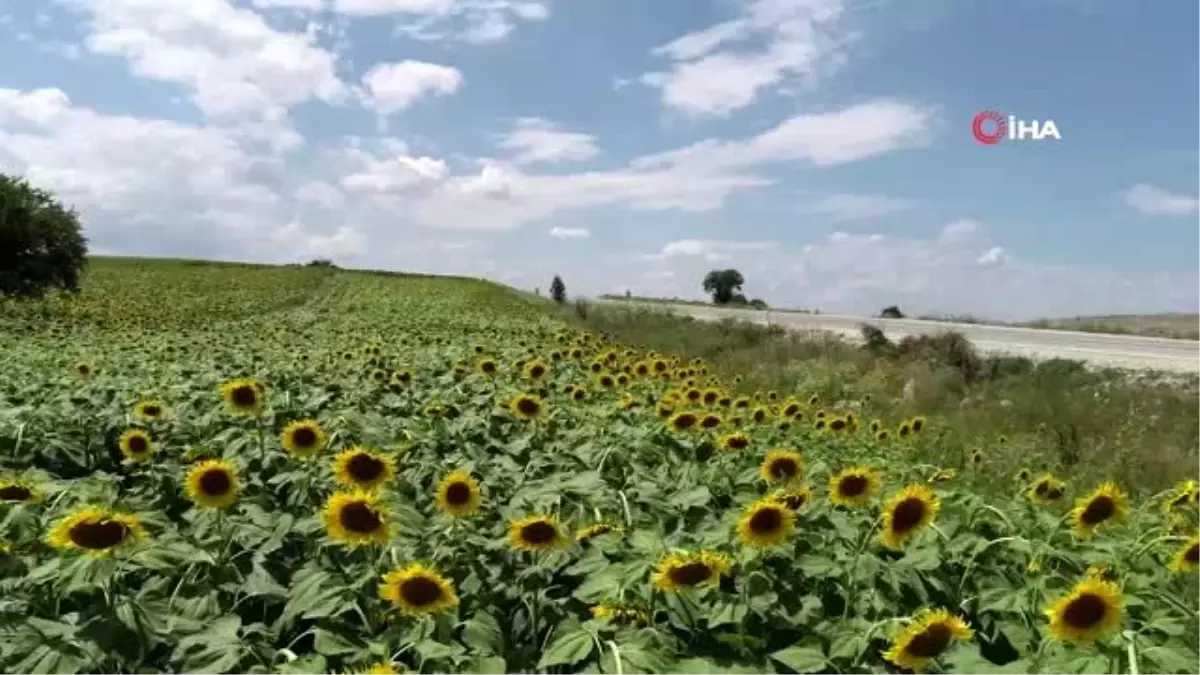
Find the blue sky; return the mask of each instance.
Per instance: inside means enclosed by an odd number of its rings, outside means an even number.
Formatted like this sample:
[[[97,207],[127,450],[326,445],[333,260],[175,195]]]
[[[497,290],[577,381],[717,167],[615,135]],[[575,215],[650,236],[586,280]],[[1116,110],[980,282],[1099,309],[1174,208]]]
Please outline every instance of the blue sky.
[[[698,298],[706,270],[734,266],[747,276],[747,294],[780,305],[856,314],[894,303],[913,313],[963,313],[1002,318],[1199,308],[1197,3],[1082,0],[377,0],[0,0],[0,169],[54,189],[81,211],[95,252],[287,262],[328,256],[347,266],[478,275],[526,288],[543,287],[559,272],[573,293],[624,292]],[[970,135],[971,119],[985,108],[1026,120],[1054,120],[1062,139],[981,145]]]

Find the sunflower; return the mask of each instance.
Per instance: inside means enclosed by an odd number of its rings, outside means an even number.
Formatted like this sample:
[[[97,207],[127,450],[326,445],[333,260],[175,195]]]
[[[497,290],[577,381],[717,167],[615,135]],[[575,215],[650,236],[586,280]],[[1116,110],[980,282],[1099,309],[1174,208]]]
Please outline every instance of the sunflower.
[[[936,516],[940,508],[940,500],[927,486],[920,484],[912,484],[893,496],[884,508],[883,525],[881,535],[882,542],[889,549],[900,550],[905,540],[929,526]]]
[[[889,440],[890,436],[889,431],[885,429],[881,429],[875,433],[875,440],[879,442],[885,442]]]
[[[849,425],[846,419],[842,417],[831,417],[828,421],[828,430],[835,432],[841,432],[846,430]]]
[[[972,466],[977,467],[983,464],[985,457],[983,451],[979,449],[975,449],[970,456],[970,462]]]
[[[402,568],[395,568],[384,575],[378,588],[379,596],[390,603],[395,609],[406,615],[415,616],[434,615],[453,610],[459,604],[459,599],[452,583],[438,572],[418,563],[414,563]]]
[[[338,454],[332,462],[331,468],[336,480],[344,486],[370,491],[374,490],[387,483],[395,473],[395,459],[390,455],[373,452],[365,448],[355,446]]]
[[[698,419],[695,413],[684,411],[673,414],[668,420],[667,423],[670,428],[676,431],[686,431],[696,426]]]
[[[906,626],[894,637],[888,649],[883,655],[886,660],[902,668],[915,672],[920,672],[933,660],[944,654],[954,642],[968,640],[973,637],[973,632],[963,620],[945,610],[924,609],[909,619]]]
[[[281,442],[286,451],[293,456],[299,458],[310,458],[319,453],[324,447],[328,439],[327,434],[318,423],[312,420],[296,420],[285,426],[280,435]]]
[[[756,423],[761,424],[767,422],[770,416],[770,412],[768,408],[761,406],[754,408],[751,414],[751,419]]]
[[[118,443],[121,454],[131,462],[145,462],[157,451],[148,432],[139,428],[130,428],[120,435]]]
[[[479,509],[482,499],[479,483],[467,471],[459,470],[446,475],[438,484],[436,500],[438,507],[446,513],[454,517],[464,517],[472,515]]]
[[[387,661],[380,661],[355,670],[347,671],[347,675],[399,675],[404,671],[403,666],[398,670],[394,663]]]
[[[1065,484],[1060,480],[1050,474],[1043,474],[1028,488],[1027,495],[1029,499],[1043,505],[1049,504],[1055,502],[1065,494]]]
[[[523,420],[531,420],[536,419],[542,415],[544,411],[544,407],[542,401],[536,394],[528,393],[522,393],[514,396],[509,400],[507,407],[514,415]]]
[[[783,502],[772,497],[767,497],[752,504],[744,510],[737,526],[740,541],[745,545],[755,547],[769,547],[778,545],[795,532],[795,512],[787,507]]]
[[[1200,495],[1200,485],[1194,480],[1188,480],[1180,482],[1172,491],[1170,497],[1163,505],[1163,510],[1168,511],[1174,509],[1196,504],[1197,496]]]
[[[662,558],[651,576],[651,584],[659,590],[674,591],[704,585],[717,585],[723,575],[728,575],[731,568],[731,560],[723,554],[708,551],[673,553]]]
[[[388,541],[390,534],[387,511],[382,507],[376,494],[362,491],[354,492],[337,492],[330,496],[323,510],[323,519],[326,531],[330,538],[353,546],[368,544],[383,544]]]
[[[880,480],[879,474],[864,466],[856,466],[841,471],[831,477],[829,483],[829,499],[832,504],[849,507],[862,506],[868,503],[872,495],[879,486]]]
[[[572,392],[571,395],[572,400],[576,402],[582,402],[587,398],[588,394],[587,390],[583,387],[580,386],[575,388]]]
[[[564,547],[567,541],[557,521],[552,516],[536,515],[521,518],[510,521],[508,535],[510,545],[516,549],[534,552],[555,550]]]
[[[927,424],[926,418],[922,416],[917,416],[908,421],[913,434],[920,434]]]
[[[819,418],[814,421],[813,428],[818,431],[822,431],[826,429],[827,424],[827,420],[823,418]]]
[[[617,624],[640,626],[647,625],[650,621],[650,614],[648,610],[640,605],[628,603],[604,603],[590,608],[590,613],[595,619]]]
[[[874,435],[878,433],[882,427],[882,423],[881,420],[876,419],[871,421],[869,425],[869,429],[870,433]]]
[[[93,507],[85,507],[62,518],[53,526],[46,540],[53,547],[63,550],[75,550],[94,556],[102,556],[107,555],[117,548],[132,544],[148,536],[138,517],[130,514],[116,513]]]
[[[721,416],[714,413],[706,413],[700,419],[700,426],[705,429],[713,429],[718,427],[724,422]]]
[[[220,390],[225,403],[233,412],[255,416],[261,414],[264,405],[265,393],[265,386],[258,380],[243,378],[227,382],[221,386]]]
[[[500,364],[494,359],[481,359],[475,363],[475,370],[490,377],[500,372]]]
[[[1106,522],[1126,520],[1129,513],[1129,496],[1113,482],[1105,482],[1090,495],[1080,499],[1070,515],[1075,523],[1076,534],[1082,538],[1088,538],[1094,535],[1097,528]]]
[[[1048,620],[1050,636],[1058,641],[1086,645],[1102,640],[1119,630],[1124,618],[1124,602],[1121,589],[1116,583],[1093,578],[1085,578],[1066,594],[1055,600],[1044,612]]]
[[[582,543],[587,542],[599,536],[614,532],[621,532],[620,528],[616,524],[608,522],[598,522],[579,531],[576,535],[576,541]]]
[[[42,499],[42,495],[40,490],[34,485],[28,482],[21,480],[10,480],[0,479],[0,501],[19,503],[39,503]]]
[[[524,367],[524,374],[526,378],[533,380],[539,380],[548,373],[548,364],[538,360],[527,362]]]
[[[660,403],[656,408],[656,416],[662,420],[668,420],[674,413],[674,409],[671,405],[664,403]]]
[[[749,439],[744,433],[736,432],[723,436],[720,440],[720,445],[724,450],[733,451],[738,451],[743,450],[749,446]]]
[[[1172,571],[1179,573],[1192,573],[1200,569],[1200,537],[1194,536],[1179,548],[1174,556],[1170,567]]]
[[[207,460],[196,464],[190,469],[185,479],[185,488],[189,499],[198,507],[224,509],[235,503],[239,490],[239,480],[235,468],[227,462],[219,460]]]
[[[703,403],[706,405],[714,405],[721,397],[721,393],[718,389],[712,388],[704,390],[702,397]]]
[[[144,421],[155,421],[161,419],[165,414],[165,407],[160,401],[154,400],[144,400],[137,403],[134,408],[134,412],[137,417]]]
[[[79,376],[83,378],[88,378],[93,374],[94,370],[93,366],[89,363],[85,361],[81,361],[74,364],[73,371]]]
[[[798,414],[801,410],[801,406],[799,402],[789,399],[780,408],[779,412],[780,416],[787,418]]]
[[[906,420],[899,425],[897,429],[897,434],[899,438],[903,439],[907,438],[911,435],[912,431],[910,422]]]
[[[772,496],[776,499],[782,502],[785,506],[793,511],[798,511],[812,501],[812,492],[810,488],[806,486],[801,486],[797,487],[793,486],[785,489],[777,490]]]
[[[1015,474],[1014,479],[1019,483],[1024,484],[1028,483],[1031,477],[1031,471],[1027,468],[1022,468]]]
[[[767,454],[760,466],[760,475],[767,483],[788,483],[800,477],[803,471],[803,459],[800,453],[788,450],[773,450]]]
[[[624,394],[618,404],[621,410],[625,411],[629,411],[639,407],[640,405],[639,401],[631,394]]]

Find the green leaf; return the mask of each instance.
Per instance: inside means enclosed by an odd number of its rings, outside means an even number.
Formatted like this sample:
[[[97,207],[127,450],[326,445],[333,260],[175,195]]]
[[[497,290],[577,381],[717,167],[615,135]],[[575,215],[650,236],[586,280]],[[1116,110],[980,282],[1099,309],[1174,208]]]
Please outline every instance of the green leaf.
[[[457,656],[463,654],[463,649],[458,645],[448,645],[431,639],[427,639],[416,644],[414,648],[421,656],[423,660],[429,660],[442,659]]]
[[[226,615],[212,622],[203,630],[180,639],[172,658],[176,661],[182,661],[182,671],[189,673],[222,673],[235,670],[242,658],[242,646],[238,638],[238,634],[241,627],[241,618],[235,615]]]
[[[710,502],[711,498],[711,494],[707,486],[700,485],[676,494],[670,498],[669,503],[682,509],[704,506]]]
[[[585,659],[594,651],[593,635],[579,626],[563,632],[561,624],[554,639],[546,649],[538,663],[538,668],[546,668],[551,666],[573,664]]]
[[[814,647],[794,646],[772,653],[771,657],[798,673],[808,673],[821,672],[827,669],[828,660],[820,649]]]
[[[1185,673],[1191,673],[1196,671],[1197,663],[1196,653],[1177,646],[1159,646],[1149,647],[1140,651],[1139,658],[1142,672]],[[1148,664],[1153,664],[1157,668],[1150,668]]]
[[[469,647],[479,652],[496,654],[501,651],[503,633],[497,621],[490,614],[481,611],[475,613],[472,618],[463,623],[462,641]]]
[[[321,628],[317,628],[313,630],[314,640],[314,650],[321,654],[329,656],[360,651],[363,646],[337,633]]]
[[[282,598],[287,596],[287,589],[281,585],[258,563],[254,563],[241,588],[243,593],[248,596],[264,596]]]
[[[468,667],[463,672],[484,675],[488,675],[508,672],[507,665],[505,659],[495,656],[488,656],[486,657],[480,657],[471,661]]]
[[[726,601],[718,603],[708,616],[708,628],[714,628],[722,625],[731,624],[740,624],[743,620],[748,612],[748,607],[740,602]]]

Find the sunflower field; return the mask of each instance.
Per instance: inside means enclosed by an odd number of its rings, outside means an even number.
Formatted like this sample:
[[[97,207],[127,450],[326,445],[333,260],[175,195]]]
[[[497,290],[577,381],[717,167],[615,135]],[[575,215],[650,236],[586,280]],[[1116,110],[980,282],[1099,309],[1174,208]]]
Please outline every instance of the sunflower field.
[[[1006,476],[987,471],[979,457],[951,464],[939,447],[936,418],[873,419],[870,402],[852,411],[803,391],[754,391],[703,363],[616,342],[573,326],[538,300],[477,280],[164,261],[94,260],[82,295],[0,308],[0,670],[23,673],[244,673],[547,672],[631,673],[894,672],[1194,673],[1199,671],[1197,476],[1159,494],[1141,494],[1117,477],[1082,485],[1061,468],[1037,462]]]

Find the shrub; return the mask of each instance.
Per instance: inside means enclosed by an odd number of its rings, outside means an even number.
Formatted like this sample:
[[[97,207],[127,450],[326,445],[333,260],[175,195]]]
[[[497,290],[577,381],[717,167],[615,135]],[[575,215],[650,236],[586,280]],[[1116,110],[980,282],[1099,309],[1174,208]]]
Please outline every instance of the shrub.
[[[904,314],[896,305],[885,307],[880,313],[880,318],[884,318],[901,319],[906,318]]]
[[[60,204],[50,192],[33,186],[23,179],[0,174],[0,295],[22,298],[38,298],[55,288],[72,292],[77,291],[81,274],[86,264],[87,247],[76,212]]]

